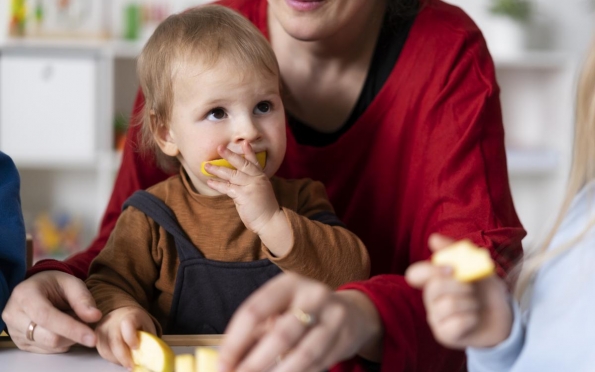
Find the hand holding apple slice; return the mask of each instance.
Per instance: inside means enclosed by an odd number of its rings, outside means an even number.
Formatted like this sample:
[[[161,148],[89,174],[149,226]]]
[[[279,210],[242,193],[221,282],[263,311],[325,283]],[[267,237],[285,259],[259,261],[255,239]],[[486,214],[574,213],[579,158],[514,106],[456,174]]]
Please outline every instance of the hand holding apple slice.
[[[136,350],[131,350],[133,361],[135,365],[135,371],[166,372],[174,372],[174,361],[175,355],[171,348],[162,340],[157,336],[147,332],[142,331],[138,331],[139,346]]]
[[[495,266],[493,261],[490,256],[488,250],[478,247],[468,240],[462,240],[432,254],[431,260],[434,265],[441,266],[449,266],[453,268],[454,272],[454,278],[462,282],[473,282],[484,278],[490,275],[494,272]]]

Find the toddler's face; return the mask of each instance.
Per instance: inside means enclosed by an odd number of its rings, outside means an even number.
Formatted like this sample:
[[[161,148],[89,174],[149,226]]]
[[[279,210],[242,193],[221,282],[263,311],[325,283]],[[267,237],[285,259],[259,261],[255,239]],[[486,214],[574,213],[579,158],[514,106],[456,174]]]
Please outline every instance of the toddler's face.
[[[218,61],[212,68],[206,69],[199,63],[188,63],[176,73],[173,86],[174,96],[171,122],[165,137],[169,147],[177,152],[177,156],[197,191],[206,195],[215,195],[219,194],[206,185],[207,176],[201,173],[202,162],[220,158],[217,152],[217,147],[222,145],[239,154],[243,154],[242,144],[245,140],[250,143],[255,153],[266,151],[267,157],[264,173],[270,178],[278,169],[284,157],[286,147],[285,116],[279,90],[279,81],[277,76],[253,71],[238,71],[237,67],[224,61]]]

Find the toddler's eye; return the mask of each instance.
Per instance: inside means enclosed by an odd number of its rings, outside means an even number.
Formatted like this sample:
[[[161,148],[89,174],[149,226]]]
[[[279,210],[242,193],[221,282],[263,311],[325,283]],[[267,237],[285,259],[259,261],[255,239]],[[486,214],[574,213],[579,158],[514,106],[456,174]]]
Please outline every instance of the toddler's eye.
[[[267,101],[262,101],[257,104],[254,110],[254,113],[257,114],[262,114],[267,113],[271,111],[271,103]]]
[[[212,109],[208,114],[207,119],[212,120],[221,120],[225,118],[226,116],[224,109],[220,108],[214,108],[216,109]]]

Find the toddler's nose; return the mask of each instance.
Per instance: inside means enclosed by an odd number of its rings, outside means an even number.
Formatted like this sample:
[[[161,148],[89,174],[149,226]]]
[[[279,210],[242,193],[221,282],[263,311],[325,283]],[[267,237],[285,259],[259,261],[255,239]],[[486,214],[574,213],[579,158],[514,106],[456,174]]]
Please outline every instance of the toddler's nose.
[[[246,119],[239,121],[235,127],[234,142],[239,143],[243,141],[248,141],[246,142],[252,143],[257,141],[261,138],[261,134],[256,124],[251,119],[247,118]]]

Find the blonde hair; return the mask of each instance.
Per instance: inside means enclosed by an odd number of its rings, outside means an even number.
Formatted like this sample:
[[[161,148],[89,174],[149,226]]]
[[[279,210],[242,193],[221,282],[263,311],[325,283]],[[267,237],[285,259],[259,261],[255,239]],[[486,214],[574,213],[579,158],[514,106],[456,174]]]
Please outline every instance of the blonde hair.
[[[275,55],[269,43],[255,26],[239,13],[219,5],[205,5],[169,17],[157,27],[140,54],[137,64],[137,72],[145,101],[144,107],[139,114],[138,122],[141,126],[140,150],[154,154],[159,166],[168,172],[180,166],[177,159],[166,155],[160,150],[156,140],[159,130],[162,126],[169,127],[174,101],[174,82],[176,73],[186,62],[193,61],[199,62],[208,69],[216,65],[222,58],[231,61],[238,70],[255,73],[279,75],[279,69]]]
[[[595,221],[590,221],[580,234],[569,241],[551,250],[547,250],[570,208],[572,202],[576,196],[586,184],[595,179],[595,40],[583,67],[578,85],[573,155],[573,159],[565,197],[562,206],[552,229],[535,251],[530,254],[525,261],[516,286],[515,293],[518,300],[523,300],[536,274],[543,265],[550,260],[569,250],[582,240],[589,230],[595,225]]]

